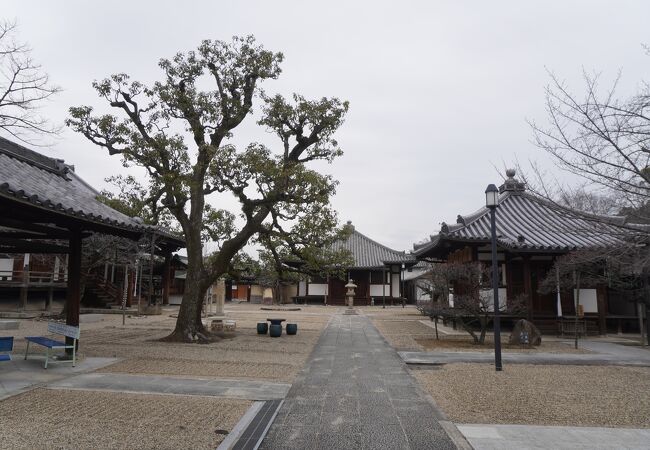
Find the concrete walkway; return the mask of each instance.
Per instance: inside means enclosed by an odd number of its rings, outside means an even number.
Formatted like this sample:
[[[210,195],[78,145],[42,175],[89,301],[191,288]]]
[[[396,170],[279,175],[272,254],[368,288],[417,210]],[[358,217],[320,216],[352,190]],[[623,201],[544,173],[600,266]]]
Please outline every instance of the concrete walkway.
[[[650,367],[650,351],[632,347],[604,342],[585,341],[580,344],[583,348],[599,353],[578,354],[572,353],[528,353],[502,352],[503,363],[520,364],[548,364],[579,365],[606,365]],[[400,357],[408,364],[414,364],[437,365],[453,363],[494,363],[494,352],[406,352],[399,352]]]
[[[30,359],[24,360],[19,354],[14,354],[12,361],[0,363],[0,400],[26,391],[35,387],[39,387],[79,374],[93,371],[114,363],[119,360],[115,358],[104,358],[92,357],[84,358],[76,363],[76,367],[72,367],[70,363],[58,363],[51,360],[47,370],[43,368],[44,358],[30,355]]]
[[[650,448],[650,429],[641,429],[577,427],[543,426],[513,425],[458,425],[458,428],[476,450],[508,450],[549,449],[557,450],[567,449],[600,450],[619,449],[638,450]]]
[[[45,387],[58,389],[102,390],[150,394],[169,394],[192,395],[234,398],[250,400],[272,400],[284,398],[290,388],[290,384],[260,381],[184,378],[154,375],[134,375],[114,373],[90,373],[76,376],[50,383]]]
[[[504,363],[519,364],[592,365],[604,365],[637,366],[646,367],[650,366],[650,358],[638,359],[630,359],[619,355],[599,354],[526,353],[515,353],[503,352],[502,357]],[[494,363],[494,354],[490,352],[399,352],[400,357],[408,364],[422,364],[439,365],[453,363]]]
[[[367,317],[354,315],[335,315],[321,336],[308,362],[293,385],[260,448],[265,449],[291,448],[356,449],[364,448],[373,449],[451,449],[456,447],[445,430],[449,426],[450,433],[458,432],[452,425],[441,421],[442,416],[427,399],[394,350],[387,344]]]

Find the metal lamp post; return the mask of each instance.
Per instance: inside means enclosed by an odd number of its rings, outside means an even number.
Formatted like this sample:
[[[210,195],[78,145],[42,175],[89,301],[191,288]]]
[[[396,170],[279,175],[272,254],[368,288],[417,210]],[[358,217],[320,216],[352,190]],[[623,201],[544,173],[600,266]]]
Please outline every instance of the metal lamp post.
[[[496,232],[496,209],[498,206],[498,201],[499,193],[497,187],[493,184],[489,184],[485,192],[486,196],[486,206],[490,209],[491,227],[491,242],[492,264],[492,279],[494,315],[494,337],[495,359],[495,367],[496,371],[502,371],[502,366],[500,331],[500,316],[498,284],[499,275],[497,257]]]

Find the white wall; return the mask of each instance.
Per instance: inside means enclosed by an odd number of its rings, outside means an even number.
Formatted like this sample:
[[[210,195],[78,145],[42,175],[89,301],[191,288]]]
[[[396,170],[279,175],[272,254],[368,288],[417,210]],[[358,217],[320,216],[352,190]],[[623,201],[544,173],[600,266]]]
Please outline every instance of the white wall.
[[[385,287],[385,294],[387,297],[391,297],[390,290],[390,285],[372,284],[370,286],[370,297],[380,298],[383,297],[384,293],[384,285]]]
[[[580,300],[579,298],[580,305],[583,305],[584,311],[586,313],[598,313],[597,294],[597,289],[580,289]],[[576,296],[578,290],[574,289],[574,306],[576,303]]]
[[[480,292],[481,297],[488,305],[488,311],[494,311],[493,294],[493,289],[482,289]],[[500,311],[504,311],[507,307],[507,288],[498,288],[499,296],[499,307]]]
[[[326,284],[314,284],[310,283],[309,286],[309,295],[327,295],[328,291],[328,285]]]
[[[392,274],[392,296],[395,297],[399,297],[400,295],[400,275],[398,274]]]
[[[13,258],[4,258],[0,260],[0,279],[5,279],[8,281],[12,281],[12,276],[14,260]]]
[[[298,292],[298,296],[305,296],[306,294],[306,282],[304,281],[300,281],[299,284]]]

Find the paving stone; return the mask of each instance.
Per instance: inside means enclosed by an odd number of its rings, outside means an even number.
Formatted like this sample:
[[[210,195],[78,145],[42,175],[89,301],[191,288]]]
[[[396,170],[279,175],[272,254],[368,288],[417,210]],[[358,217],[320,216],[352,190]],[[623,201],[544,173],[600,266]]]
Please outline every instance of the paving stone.
[[[357,449],[362,448],[362,435],[359,433],[319,433],[318,436],[315,449]]]
[[[423,396],[403,362],[365,316],[334,316],[323,333],[303,371],[290,390],[285,401],[260,448],[267,449],[292,448],[354,449],[364,448],[385,449],[456,448],[437,421],[438,412]],[[423,416],[427,419],[410,420],[413,415]]]

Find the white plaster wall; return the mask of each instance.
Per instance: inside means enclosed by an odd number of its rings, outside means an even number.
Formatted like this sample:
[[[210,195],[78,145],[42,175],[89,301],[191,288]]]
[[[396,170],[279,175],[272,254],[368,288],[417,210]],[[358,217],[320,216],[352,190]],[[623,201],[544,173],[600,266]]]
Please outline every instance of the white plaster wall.
[[[597,294],[597,289],[580,289],[580,297],[579,301],[582,306],[583,304],[584,312],[587,313],[598,313]],[[574,289],[574,306],[576,303],[576,296],[578,290]]]
[[[314,284],[310,283],[309,286],[309,295],[327,295],[328,291],[328,285],[326,284]]]
[[[388,298],[389,297],[391,296],[390,289],[390,285],[372,284],[370,286],[370,297],[377,297],[375,298],[382,297],[384,294],[384,285],[385,287],[385,294]]]
[[[13,258],[4,258],[0,260],[0,279],[4,279],[8,281],[12,281],[12,276],[14,260]]]
[[[494,311],[493,296],[493,289],[483,289],[480,293],[482,299],[487,302],[489,311]],[[501,312],[507,309],[507,288],[498,288],[499,296],[499,308]]]
[[[391,274],[392,278],[392,296],[395,297],[399,297],[400,293],[400,278],[399,274]]]
[[[305,296],[306,294],[306,283],[305,281],[301,281],[299,282],[298,295],[301,296]]]

